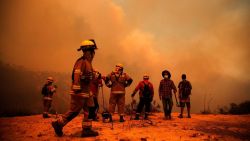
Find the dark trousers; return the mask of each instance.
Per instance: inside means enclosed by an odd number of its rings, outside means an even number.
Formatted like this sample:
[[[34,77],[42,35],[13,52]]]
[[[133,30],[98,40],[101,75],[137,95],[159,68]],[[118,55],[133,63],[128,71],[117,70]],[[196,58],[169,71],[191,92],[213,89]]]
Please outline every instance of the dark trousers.
[[[140,97],[140,100],[137,108],[136,113],[141,113],[143,109],[143,108],[145,104],[145,113],[149,113],[150,112],[150,108],[151,104],[150,98],[146,98]]]
[[[91,119],[93,119],[97,117],[97,113],[99,109],[99,105],[97,97],[95,97],[93,98],[94,102],[94,107],[89,107],[89,114],[88,118]]]
[[[170,116],[171,115],[173,103],[172,98],[163,98],[162,100],[164,111],[165,117],[168,116]]]
[[[44,106],[43,114],[48,114],[49,111],[51,107],[52,101],[52,100],[43,99],[43,108]]]
[[[188,108],[192,107],[191,106],[190,102],[180,102],[180,107],[184,108],[186,104],[187,108]]]

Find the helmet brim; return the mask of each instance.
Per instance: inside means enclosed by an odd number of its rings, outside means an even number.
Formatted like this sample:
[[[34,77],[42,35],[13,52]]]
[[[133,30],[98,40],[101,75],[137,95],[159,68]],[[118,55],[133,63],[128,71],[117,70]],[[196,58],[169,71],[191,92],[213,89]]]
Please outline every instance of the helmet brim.
[[[88,49],[84,48],[86,46],[79,46],[81,47],[76,50],[78,51],[82,51],[80,50],[86,51],[99,49],[95,46],[91,48],[86,48]]]

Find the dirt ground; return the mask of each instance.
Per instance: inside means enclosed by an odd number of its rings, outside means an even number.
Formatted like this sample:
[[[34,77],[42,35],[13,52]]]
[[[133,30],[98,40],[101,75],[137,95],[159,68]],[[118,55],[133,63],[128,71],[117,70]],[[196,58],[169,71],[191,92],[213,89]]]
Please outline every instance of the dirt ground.
[[[177,118],[178,114],[174,112],[172,120],[163,120],[163,113],[159,113],[149,116],[152,122],[144,120],[135,121],[130,119],[130,116],[126,116],[126,122],[122,123],[118,123],[118,115],[114,116],[113,130],[111,123],[93,122],[93,128],[98,131],[100,135],[96,137],[86,138],[81,138],[81,127],[82,115],[78,116],[69,123],[63,129],[64,133],[63,137],[57,137],[52,129],[51,122],[54,118],[43,119],[41,115],[17,117],[0,118],[0,140],[3,141],[7,140],[11,141],[18,140],[66,140],[64,141],[75,140],[100,141],[113,141],[117,140],[124,141],[140,141],[138,140],[147,141],[187,141],[191,140],[198,141],[202,140],[209,141],[216,141],[218,140],[227,141],[250,140],[250,115],[209,115],[193,114],[191,119],[187,118],[181,119]]]

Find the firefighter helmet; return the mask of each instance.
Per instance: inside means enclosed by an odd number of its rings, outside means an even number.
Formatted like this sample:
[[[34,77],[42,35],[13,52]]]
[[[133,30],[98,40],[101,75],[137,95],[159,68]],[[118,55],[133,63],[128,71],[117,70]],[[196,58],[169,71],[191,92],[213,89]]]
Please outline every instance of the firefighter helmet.
[[[116,73],[118,71],[123,71],[123,65],[121,64],[116,64],[115,69]]]
[[[121,63],[117,64],[116,63],[116,67],[118,67],[122,69],[123,69],[123,64],[119,64]]]
[[[97,49],[95,41],[92,39],[87,39],[89,40],[85,40],[81,42],[81,44],[80,48],[76,49],[79,51],[81,50],[85,51],[89,50],[93,50]]]
[[[47,80],[49,82],[53,82],[53,80],[54,82],[53,77],[48,77]]]
[[[148,74],[144,74],[143,77],[143,79],[149,79],[149,75]]]

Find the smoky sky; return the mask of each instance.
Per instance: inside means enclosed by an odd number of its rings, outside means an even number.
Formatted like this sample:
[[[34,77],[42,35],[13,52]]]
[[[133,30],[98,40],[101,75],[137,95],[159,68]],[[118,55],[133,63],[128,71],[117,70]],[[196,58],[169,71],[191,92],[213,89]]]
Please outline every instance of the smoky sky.
[[[40,1],[26,0],[2,0],[1,3],[0,57],[3,62],[23,66],[31,70],[42,71],[70,72],[76,59],[81,56],[81,52],[76,51],[83,39],[95,38],[98,48],[94,59],[93,66],[105,75],[113,70],[116,63],[123,63],[126,71],[135,81],[126,93],[131,93],[133,89],[142,77],[143,73],[148,73],[155,88],[155,94],[158,95],[158,86],[161,79],[161,70],[168,69],[172,74],[172,78],[177,86],[182,73],[186,73],[193,86],[192,99],[194,105],[194,111],[198,112],[203,105],[203,101],[204,95],[212,99],[211,108],[215,109],[218,105],[222,106],[232,102],[239,102],[250,99],[249,91],[250,83],[250,62],[249,33],[250,25],[249,20],[250,14],[250,3],[246,0],[212,0],[208,1],[192,0],[173,1],[167,0],[160,0],[156,1],[150,0],[146,2],[142,0],[84,0],[86,1],[78,0],[71,1],[65,0],[44,0]]]

